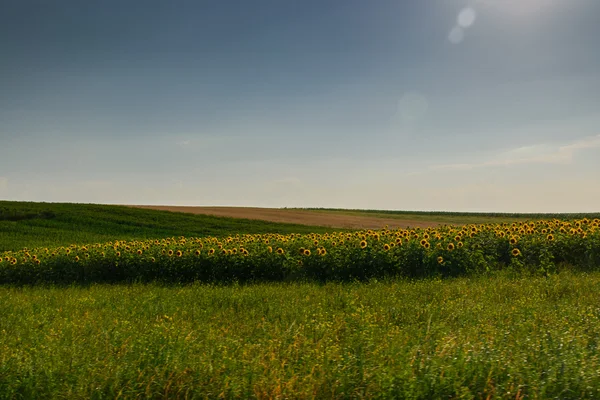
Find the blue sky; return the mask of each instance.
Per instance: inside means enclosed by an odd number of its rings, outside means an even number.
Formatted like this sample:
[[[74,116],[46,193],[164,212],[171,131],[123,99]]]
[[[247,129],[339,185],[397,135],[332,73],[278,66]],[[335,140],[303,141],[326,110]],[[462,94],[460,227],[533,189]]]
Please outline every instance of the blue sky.
[[[596,0],[275,0],[155,1],[7,0],[0,7],[0,199],[131,204],[212,205],[275,207],[334,207],[380,209],[524,212],[600,212],[600,54],[598,50],[600,3]]]

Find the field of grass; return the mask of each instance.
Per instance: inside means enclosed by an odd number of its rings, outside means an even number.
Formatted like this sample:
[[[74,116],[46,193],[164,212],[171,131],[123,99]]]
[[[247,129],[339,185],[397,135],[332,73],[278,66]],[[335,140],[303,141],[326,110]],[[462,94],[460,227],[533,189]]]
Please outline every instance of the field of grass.
[[[502,275],[440,280],[373,282],[361,284],[265,284],[245,286],[212,286],[104,285],[64,288],[40,287],[18,288],[0,287],[0,399],[68,398],[73,399],[129,398],[294,398],[529,399],[591,399],[600,397],[600,311],[600,273],[576,274],[566,272],[548,277],[530,277]]]
[[[315,227],[112,206],[0,202],[0,399],[62,398],[66,399],[145,398],[253,398],[568,399],[600,399],[600,220],[597,215],[527,216],[468,215],[448,213],[447,218],[480,218],[465,226],[347,231]],[[361,212],[389,216],[395,212],[337,211],[326,212]]]
[[[270,232],[293,233],[326,232],[327,228],[309,227],[303,225],[285,224],[254,220],[226,218],[219,217],[140,209],[121,206],[83,204],[38,203],[0,201],[0,252],[25,248],[59,246],[76,243],[80,244],[104,242],[113,240],[158,239],[174,236],[220,236],[238,233],[266,233]]]

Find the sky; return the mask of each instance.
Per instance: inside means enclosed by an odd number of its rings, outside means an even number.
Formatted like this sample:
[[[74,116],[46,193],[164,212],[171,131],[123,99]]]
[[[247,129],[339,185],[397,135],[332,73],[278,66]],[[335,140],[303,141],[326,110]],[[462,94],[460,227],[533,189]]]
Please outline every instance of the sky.
[[[600,0],[100,0],[6,0],[0,3],[0,199],[54,202],[215,206],[304,207],[371,209],[509,212],[600,212]]]

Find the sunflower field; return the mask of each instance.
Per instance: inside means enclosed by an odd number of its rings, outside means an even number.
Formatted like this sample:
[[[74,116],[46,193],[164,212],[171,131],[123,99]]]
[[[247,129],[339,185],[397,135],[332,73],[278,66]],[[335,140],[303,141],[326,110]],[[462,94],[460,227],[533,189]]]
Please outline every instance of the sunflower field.
[[[63,247],[26,249],[0,253],[0,284],[136,282],[159,282],[182,283],[197,281],[214,283],[284,281],[350,281],[392,277],[440,277],[465,275],[503,269],[548,274],[562,267],[588,271],[600,268],[600,219],[584,219],[570,221],[550,220],[492,224],[474,224],[421,229],[389,229],[307,234],[252,234],[221,237],[173,237],[160,240],[134,241],[113,241],[89,245],[75,244]]]

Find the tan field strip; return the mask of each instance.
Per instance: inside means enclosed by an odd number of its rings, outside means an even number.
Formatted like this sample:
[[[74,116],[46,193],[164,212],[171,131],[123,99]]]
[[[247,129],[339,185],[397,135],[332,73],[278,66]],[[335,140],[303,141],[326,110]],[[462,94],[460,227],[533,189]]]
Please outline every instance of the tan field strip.
[[[204,207],[182,206],[151,206],[137,205],[131,207],[159,210],[226,217],[262,220],[281,223],[289,223],[314,226],[351,229],[380,229],[387,225],[390,229],[412,227],[432,227],[442,225],[438,222],[394,218],[348,215],[318,211],[247,207]]]

